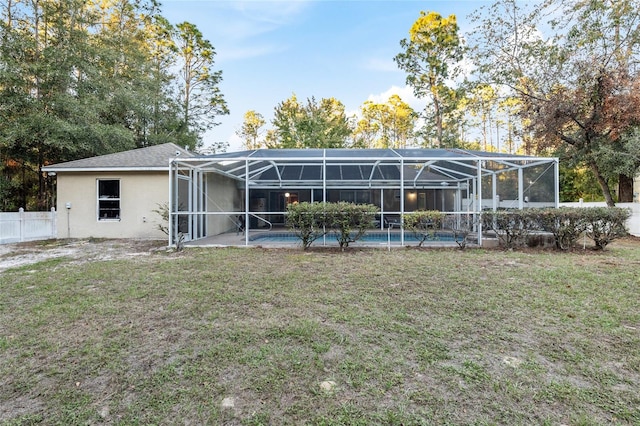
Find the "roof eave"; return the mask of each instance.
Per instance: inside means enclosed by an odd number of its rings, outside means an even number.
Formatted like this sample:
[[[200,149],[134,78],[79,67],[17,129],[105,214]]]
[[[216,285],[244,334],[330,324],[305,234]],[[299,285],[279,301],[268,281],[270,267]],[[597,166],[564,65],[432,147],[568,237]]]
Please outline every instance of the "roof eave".
[[[68,172],[130,172],[134,171],[141,172],[151,171],[164,172],[170,171],[168,166],[159,167],[155,166],[151,167],[63,167],[49,166],[45,166],[40,169],[44,172],[53,172],[57,173]]]

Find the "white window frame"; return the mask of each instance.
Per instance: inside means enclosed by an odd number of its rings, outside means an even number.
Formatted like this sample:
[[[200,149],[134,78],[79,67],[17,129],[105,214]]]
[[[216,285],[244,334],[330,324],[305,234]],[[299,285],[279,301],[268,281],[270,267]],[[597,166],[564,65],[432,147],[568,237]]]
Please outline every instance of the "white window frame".
[[[97,178],[96,181],[96,205],[97,221],[102,222],[114,222],[120,221],[122,216],[121,197],[121,180],[116,178]],[[104,181],[118,181],[118,197],[113,197],[101,196],[100,191],[100,183]],[[117,209],[118,213],[116,217],[105,217],[100,215],[101,209],[100,205],[101,201],[118,201],[118,207]]]

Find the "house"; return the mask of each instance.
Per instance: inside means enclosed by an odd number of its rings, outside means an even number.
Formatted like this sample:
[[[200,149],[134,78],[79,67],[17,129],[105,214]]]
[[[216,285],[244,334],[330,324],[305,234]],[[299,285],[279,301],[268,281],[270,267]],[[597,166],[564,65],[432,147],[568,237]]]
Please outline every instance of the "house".
[[[122,152],[67,162],[43,167],[42,171],[56,176],[57,204],[57,228],[58,238],[166,238],[165,234],[158,229],[158,224],[162,223],[161,217],[156,211],[160,205],[166,205],[169,199],[169,165],[171,158],[191,158],[194,154],[172,143],[166,143]]]
[[[287,205],[295,202],[340,201],[375,204],[380,210],[379,221],[381,232],[386,224],[399,224],[403,214],[416,210],[437,210],[445,212],[450,220],[472,224],[480,242],[482,233],[476,217],[485,209],[551,207],[558,205],[558,159],[452,149],[291,149],[255,150],[198,156],[171,143],[43,167],[43,172],[57,175],[58,238],[167,238],[157,227],[163,220],[156,211],[162,204],[169,208],[169,243],[174,244],[179,238],[196,245],[216,236],[231,236],[235,244],[250,245],[259,234],[285,226]],[[404,244],[404,229],[395,227],[400,243]],[[240,238],[238,230],[245,231]]]

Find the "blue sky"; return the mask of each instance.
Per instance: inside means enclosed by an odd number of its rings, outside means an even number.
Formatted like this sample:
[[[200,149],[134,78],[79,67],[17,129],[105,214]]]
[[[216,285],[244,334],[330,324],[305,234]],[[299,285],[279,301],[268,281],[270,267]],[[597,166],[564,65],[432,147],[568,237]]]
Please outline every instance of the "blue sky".
[[[263,114],[269,129],[275,106],[295,94],[302,103],[314,95],[316,99],[334,97],[344,104],[348,114],[354,114],[365,101],[385,102],[391,94],[397,93],[415,109],[421,109],[425,102],[414,99],[410,88],[406,88],[404,72],[398,69],[393,59],[400,51],[400,40],[408,37],[408,32],[422,10],[439,12],[442,16],[456,15],[463,35],[473,27],[467,20],[469,13],[490,2],[478,0],[438,1],[326,0],[311,1],[295,0],[283,1],[163,0],[162,5],[163,15],[174,24],[186,21],[195,24],[216,49],[216,67],[224,72],[221,88],[230,109],[230,115],[218,117],[221,124],[204,136],[205,147],[214,141],[226,141],[230,143],[230,152],[242,149],[235,132],[242,124],[244,113],[251,109]]]

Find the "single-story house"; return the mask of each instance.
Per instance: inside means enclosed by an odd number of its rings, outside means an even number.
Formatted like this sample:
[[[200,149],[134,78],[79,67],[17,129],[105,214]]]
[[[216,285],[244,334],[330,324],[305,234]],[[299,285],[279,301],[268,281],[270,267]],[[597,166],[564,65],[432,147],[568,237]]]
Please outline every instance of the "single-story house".
[[[340,201],[375,204],[380,210],[379,221],[381,231],[391,223],[400,235],[400,244],[404,244],[404,230],[398,226],[404,213],[416,210],[438,210],[447,213],[450,219],[472,223],[480,244],[482,232],[476,220],[481,211],[490,209],[558,206],[558,159],[454,149],[266,149],[198,156],[171,143],[43,167],[43,171],[57,175],[58,238],[167,238],[157,227],[163,220],[156,211],[163,203],[169,207],[169,243],[173,244],[180,238],[195,244],[222,234],[235,236],[242,230],[242,240],[236,238],[235,244],[251,245],[255,234],[284,227],[287,205],[295,202]]]
[[[169,198],[169,170],[170,161],[175,158],[189,158],[195,154],[172,143],[167,143],[121,152],[72,161],[43,167],[42,171],[56,176],[57,206],[57,226],[58,238],[168,238],[157,226],[162,222],[161,216],[153,210],[158,210],[160,205],[167,205]]]

